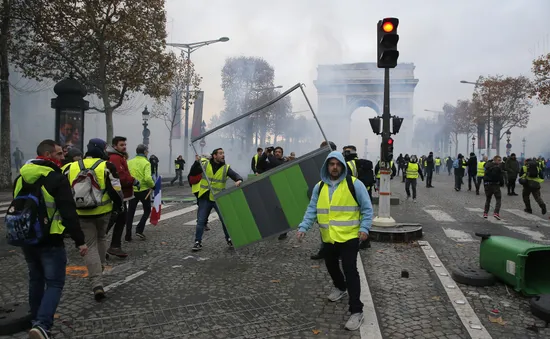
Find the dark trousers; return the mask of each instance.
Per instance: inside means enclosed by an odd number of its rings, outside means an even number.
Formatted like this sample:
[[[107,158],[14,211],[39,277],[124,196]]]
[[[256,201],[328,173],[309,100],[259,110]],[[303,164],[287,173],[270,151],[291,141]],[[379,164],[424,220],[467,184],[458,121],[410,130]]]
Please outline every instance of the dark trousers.
[[[400,166],[398,168],[397,175],[398,177],[400,172],[403,173],[404,171],[404,167]]]
[[[452,171],[452,167],[447,167],[449,177],[451,175]]]
[[[523,186],[522,196],[525,206],[526,210],[532,211],[531,205],[530,202],[530,195],[532,194],[534,199],[542,210],[544,206],[544,209],[546,206],[541,197],[540,188],[540,184],[533,182],[528,181],[528,183],[524,185]]]
[[[32,317],[32,324],[40,326],[49,332],[53,324],[55,313],[61,298],[66,276],[66,271],[67,255],[64,247],[24,247],[22,250],[28,267],[29,275],[29,304]]]
[[[488,213],[489,211],[492,196],[494,196],[496,200],[494,211],[494,213],[499,214],[501,206],[501,199],[502,197],[499,184],[494,184],[490,183],[492,184],[485,184],[484,186],[486,198],[484,210],[484,213]]]
[[[408,198],[409,197],[411,196],[410,192],[410,188],[412,188],[412,195],[413,199],[416,199],[416,193],[417,179],[415,178],[407,178],[406,181],[405,186],[405,190]]]
[[[143,207],[144,212],[136,228],[136,233],[142,234],[144,231],[145,225],[150,215],[151,211],[151,199],[150,195],[145,199],[149,192],[149,190],[138,192],[134,192],[134,198],[129,201],[127,213],[126,224],[126,238],[131,238],[132,233],[133,221],[136,209],[139,202],[141,202]]]
[[[463,174],[459,174],[455,173],[455,189],[456,189],[460,190],[463,183]]]
[[[198,204],[197,221],[195,240],[201,242],[202,237],[210,214],[213,208],[220,218],[226,241],[230,239],[229,235],[220,213],[218,207],[215,202],[208,199],[208,193],[205,192],[206,198],[202,197],[197,200]]]
[[[515,193],[516,182],[516,178],[515,177],[511,178],[509,176],[508,181],[508,194]]]
[[[483,176],[477,176],[475,181],[475,185],[476,191],[478,194],[481,186],[482,181],[483,183]]]
[[[360,292],[361,290],[359,274],[357,268],[357,257],[359,249],[359,239],[355,238],[344,243],[324,244],[325,264],[335,287],[342,291],[347,289],[349,297],[349,309],[350,313],[361,313],[363,309],[363,304],[360,299]],[[340,268],[339,260],[341,257],[343,272]]]
[[[127,220],[127,214],[128,210],[127,206],[127,202],[123,202],[123,210],[118,213],[115,223],[113,227],[111,243],[110,248],[121,248],[122,244],[122,235],[124,231]]]
[[[436,174],[440,174],[440,166],[437,166],[436,164],[435,170]]]
[[[432,186],[433,170],[434,169],[430,167],[426,167],[426,187],[428,187]]]
[[[180,169],[176,169],[176,176],[171,180],[171,184],[172,184],[177,180],[179,179],[179,185],[182,186],[183,184],[183,174],[182,176],[183,171]]]

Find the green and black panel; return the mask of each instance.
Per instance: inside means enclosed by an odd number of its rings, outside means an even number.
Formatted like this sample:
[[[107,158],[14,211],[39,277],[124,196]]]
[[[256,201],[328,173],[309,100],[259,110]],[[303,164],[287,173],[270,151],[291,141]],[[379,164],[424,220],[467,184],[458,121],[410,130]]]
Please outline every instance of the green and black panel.
[[[320,170],[329,152],[329,148],[319,149],[278,167],[242,184],[239,188],[229,188],[216,195],[216,200],[222,217],[236,249],[266,238],[272,237],[296,228],[303,218],[306,209],[309,203],[308,189],[320,180]]]

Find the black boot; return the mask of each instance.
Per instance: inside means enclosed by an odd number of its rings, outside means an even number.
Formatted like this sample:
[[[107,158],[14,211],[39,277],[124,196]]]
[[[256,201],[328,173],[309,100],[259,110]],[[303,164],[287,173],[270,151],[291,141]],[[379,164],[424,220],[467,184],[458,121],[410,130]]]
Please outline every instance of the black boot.
[[[324,258],[324,254],[322,250],[319,250],[319,252],[317,254],[313,255],[310,256],[310,259],[315,260],[325,259]]]
[[[544,203],[541,207],[541,212],[544,216],[547,212],[547,208],[545,204]]]

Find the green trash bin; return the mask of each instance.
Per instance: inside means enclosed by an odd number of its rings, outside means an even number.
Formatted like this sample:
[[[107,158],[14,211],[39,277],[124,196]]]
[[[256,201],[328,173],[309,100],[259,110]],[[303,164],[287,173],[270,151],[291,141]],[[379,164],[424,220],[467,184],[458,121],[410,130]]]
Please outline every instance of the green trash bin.
[[[526,296],[532,296],[550,293],[550,246],[537,244],[522,240],[503,236],[485,236],[481,243],[480,250],[480,267],[491,273],[504,282],[514,287],[514,289]]]

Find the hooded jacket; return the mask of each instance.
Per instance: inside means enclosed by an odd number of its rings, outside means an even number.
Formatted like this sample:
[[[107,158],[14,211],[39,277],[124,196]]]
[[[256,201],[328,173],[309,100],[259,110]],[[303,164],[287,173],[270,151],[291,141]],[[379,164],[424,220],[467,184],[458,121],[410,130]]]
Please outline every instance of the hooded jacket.
[[[333,193],[346,177],[348,173],[346,163],[342,154],[336,151],[332,151],[327,157],[321,169],[320,174],[321,179],[327,187],[329,191],[329,199],[332,200]],[[360,232],[368,233],[372,225],[373,209],[369,195],[367,190],[363,183],[359,180],[355,180],[354,185],[356,196],[360,209],[361,219],[360,228]],[[317,219],[317,204],[319,196],[319,182],[313,188],[310,202],[306,210],[303,220],[299,225],[299,231],[304,232],[310,229],[313,224]],[[333,182],[328,171],[328,159],[335,158],[343,164],[343,171],[338,179]]]
[[[106,151],[109,157],[109,161],[115,166],[118,174],[121,186],[124,199],[127,199],[133,197],[133,189],[134,179],[130,173],[127,162],[123,154],[119,152],[110,145],[106,147]]]
[[[474,155],[470,155],[470,157],[467,162],[468,172],[469,175],[472,176],[476,176],[477,172],[477,162],[478,164],[477,158],[474,153]]]
[[[85,244],[85,240],[84,235],[80,227],[80,223],[70,185],[68,180],[62,173],[59,167],[52,162],[45,160],[32,159],[28,161],[26,165],[21,168],[20,175],[15,180],[13,187],[15,188],[17,181],[21,178],[30,184],[34,183],[40,178],[36,174],[37,171],[32,168],[35,166],[44,166],[53,169],[45,178],[43,187],[54,199],[57,210],[62,219],[62,223],[68,233],[74,241],[77,247]],[[60,234],[50,234],[40,246],[55,246],[64,247],[64,237]]]
[[[520,171],[520,165],[516,157],[509,157],[506,162],[504,167],[507,173],[508,178],[511,179],[516,179]]]
[[[492,161],[485,163],[485,168],[484,183],[487,185],[491,184],[494,185],[499,184],[497,185],[503,186],[504,184],[504,179],[503,172],[501,168],[502,167],[498,165],[494,162]]]

